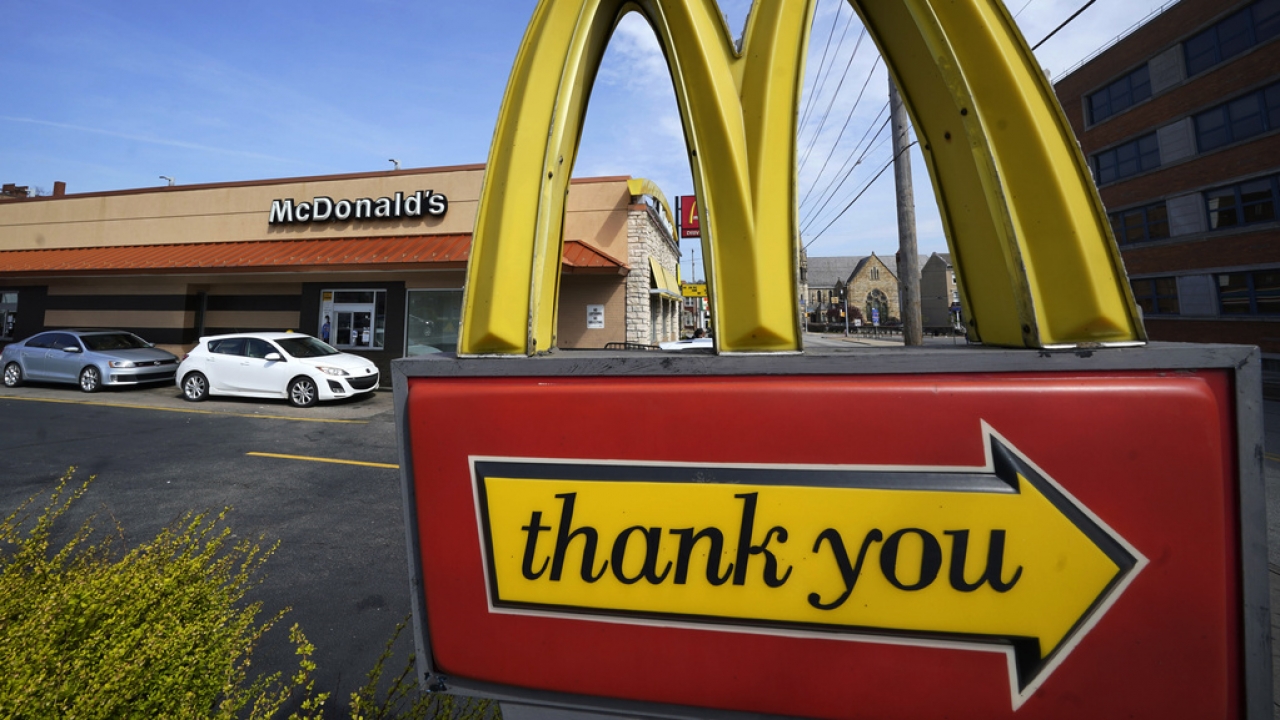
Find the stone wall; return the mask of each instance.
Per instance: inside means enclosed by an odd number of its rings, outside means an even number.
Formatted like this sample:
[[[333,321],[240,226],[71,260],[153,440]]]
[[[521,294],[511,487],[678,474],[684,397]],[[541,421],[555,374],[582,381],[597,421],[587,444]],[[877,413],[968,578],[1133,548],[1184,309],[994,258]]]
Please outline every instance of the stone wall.
[[[643,203],[630,205],[628,213],[628,260],[631,270],[627,277],[626,338],[628,342],[651,344],[678,339],[680,300],[650,293],[650,288],[658,286],[653,280],[649,260],[650,256],[675,276],[679,260],[679,250],[677,242],[666,229],[649,206]]]
[[[849,304],[851,308],[856,307],[862,313],[864,322],[870,323],[871,319],[867,311],[867,302],[873,291],[878,290],[885,296],[888,318],[882,314],[880,321],[883,326],[890,318],[897,319],[901,318],[897,277],[882,260],[874,254],[865,260],[851,279],[849,285]]]

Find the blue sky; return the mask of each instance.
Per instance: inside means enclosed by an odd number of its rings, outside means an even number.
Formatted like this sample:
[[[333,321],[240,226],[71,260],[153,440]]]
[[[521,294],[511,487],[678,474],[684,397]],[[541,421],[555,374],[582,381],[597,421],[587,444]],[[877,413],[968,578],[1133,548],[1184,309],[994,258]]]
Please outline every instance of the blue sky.
[[[185,185],[391,169],[390,157],[408,169],[484,162],[508,74],[535,0],[345,0],[198,3],[146,0],[89,3],[76,0],[3,0],[0,52],[5,74],[0,97],[0,180],[50,191],[55,181],[66,181],[69,194],[164,185],[163,174]],[[887,94],[884,71],[869,40],[853,53],[861,27],[844,1],[818,0],[805,85],[817,108],[799,139],[803,154],[828,103],[831,108],[800,176],[808,249],[813,256],[891,254],[897,247],[892,172],[887,172],[821,236],[816,235],[890,159],[889,143],[872,141]],[[665,63],[647,25],[633,14],[620,25],[608,50],[589,108],[575,176],[630,175],[655,180],[670,199],[692,191],[681,128]],[[1168,0],[1098,0],[1037,51],[1037,59],[1055,77],[1162,6]],[[1034,45],[1088,0],[1007,0],[1025,36]],[[919,242],[922,253],[946,250],[926,173],[917,151],[914,164]],[[816,217],[817,200],[864,135],[872,149]],[[720,0],[732,29],[741,30],[750,0]],[[684,276],[701,248],[685,242]],[[818,62],[831,34],[828,63]]]

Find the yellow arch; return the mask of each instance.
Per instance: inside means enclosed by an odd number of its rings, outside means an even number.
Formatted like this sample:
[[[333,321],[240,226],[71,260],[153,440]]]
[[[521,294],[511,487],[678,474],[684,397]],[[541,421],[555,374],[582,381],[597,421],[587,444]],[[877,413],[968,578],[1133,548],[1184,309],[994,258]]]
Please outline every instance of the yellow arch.
[[[649,20],[667,56],[688,142],[695,189],[702,204],[703,242],[721,352],[781,352],[801,350],[796,281],[798,248],[795,187],[795,122],[813,0],[761,0],[753,6],[739,53],[714,0],[540,0],[517,57],[495,131],[469,264],[460,352],[464,354],[531,354],[553,346],[565,199],[589,92],[609,37],[621,15],[638,10]],[[999,0],[850,0],[878,44],[912,114],[930,170],[974,338],[993,344],[1033,347],[1141,341],[1144,334],[1096,191],[1064,117],[1025,43]]]
[[[659,187],[651,181],[643,178],[630,178],[628,182],[628,191],[633,196],[649,195],[658,202],[662,212],[665,217],[670,228],[674,232],[677,225],[668,201],[665,195]]]
[[[971,336],[990,344],[1020,347],[1052,347],[1093,343],[1128,344],[1146,339],[1105,213],[1084,158],[1049,83],[1003,4],[997,0],[863,0],[852,3],[877,43],[902,92],[929,168],[961,289]]]

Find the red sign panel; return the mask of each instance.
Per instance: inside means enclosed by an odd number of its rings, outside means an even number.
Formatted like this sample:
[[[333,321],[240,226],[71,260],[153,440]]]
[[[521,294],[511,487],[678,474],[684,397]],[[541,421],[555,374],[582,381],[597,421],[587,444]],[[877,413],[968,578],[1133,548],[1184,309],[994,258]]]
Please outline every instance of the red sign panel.
[[[679,230],[681,238],[696,238],[701,237],[699,215],[700,215],[697,197],[693,195],[687,195],[678,197],[679,217]]]
[[[1089,717],[1233,718],[1242,711],[1242,629],[1233,396],[1229,370],[1172,375],[1157,372],[886,376],[409,378],[407,408],[427,626],[433,668],[448,677],[570,694],[791,716],[902,718],[940,717],[1070,719]],[[671,421],[694,402],[705,429],[696,443],[672,431]],[[1002,520],[989,504],[1027,502]],[[1054,590],[1049,584],[1078,570],[1084,578]],[[1054,523],[1066,530],[1039,537],[1040,526]],[[686,599],[678,594],[696,582],[705,589]],[[893,600],[873,613],[878,591]],[[1042,510],[1052,521],[1026,520]]]

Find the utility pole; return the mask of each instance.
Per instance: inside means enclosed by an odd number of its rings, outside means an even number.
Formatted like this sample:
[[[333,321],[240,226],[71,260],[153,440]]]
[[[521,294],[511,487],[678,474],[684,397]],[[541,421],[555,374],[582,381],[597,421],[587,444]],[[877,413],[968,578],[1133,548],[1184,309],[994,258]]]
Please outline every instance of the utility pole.
[[[898,267],[904,345],[923,345],[920,299],[920,281],[912,183],[908,136],[909,125],[904,105],[891,74],[889,80],[889,91],[893,145],[899,238]]]

